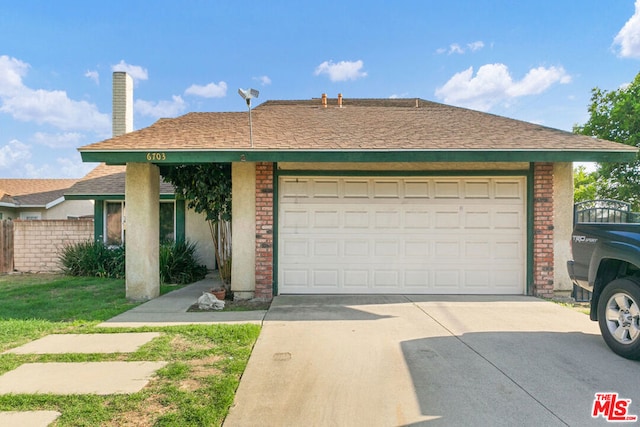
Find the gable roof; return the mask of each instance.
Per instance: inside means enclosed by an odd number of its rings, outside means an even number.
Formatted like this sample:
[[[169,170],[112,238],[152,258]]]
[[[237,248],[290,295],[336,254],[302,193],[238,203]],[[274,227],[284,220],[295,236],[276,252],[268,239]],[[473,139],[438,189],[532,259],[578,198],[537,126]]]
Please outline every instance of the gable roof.
[[[64,192],[74,184],[76,183],[77,179],[0,179],[0,202],[5,206],[16,208],[21,207],[27,207],[50,208],[63,201]]]
[[[80,148],[84,161],[106,161],[113,164],[134,161],[161,163],[179,163],[221,161],[528,161],[628,161],[635,159],[637,149],[623,144],[602,140],[490,114],[417,99],[346,99],[340,109],[335,100],[329,100],[329,107],[323,108],[319,99],[307,101],[268,101],[252,110],[252,142],[250,136],[247,112],[225,113],[191,113],[172,119],[161,119],[149,127]]]
[[[89,172],[86,176],[79,180],[64,193],[65,198],[70,199],[97,198],[121,198],[125,193],[125,188],[126,166],[122,166],[118,165],[112,166],[102,163]],[[172,195],[176,192],[171,184],[164,182],[161,177],[160,186],[160,195]]]

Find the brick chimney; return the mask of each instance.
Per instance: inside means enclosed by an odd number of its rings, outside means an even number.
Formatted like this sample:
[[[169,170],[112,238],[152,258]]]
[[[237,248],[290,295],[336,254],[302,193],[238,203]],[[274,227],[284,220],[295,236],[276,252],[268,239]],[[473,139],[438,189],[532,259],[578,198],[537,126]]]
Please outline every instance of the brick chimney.
[[[125,72],[113,72],[112,101],[112,136],[115,137],[133,131],[133,79]]]

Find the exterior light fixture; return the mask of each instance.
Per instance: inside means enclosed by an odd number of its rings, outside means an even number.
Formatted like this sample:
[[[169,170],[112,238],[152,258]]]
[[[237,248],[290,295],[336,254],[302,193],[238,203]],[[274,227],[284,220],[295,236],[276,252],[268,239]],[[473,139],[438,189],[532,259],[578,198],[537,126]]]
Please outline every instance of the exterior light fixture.
[[[249,114],[249,118],[250,140],[251,148],[253,148],[252,129],[251,105],[251,99],[259,97],[259,91],[251,88],[251,89],[244,90],[240,88],[238,89],[238,93],[246,102],[248,108]]]

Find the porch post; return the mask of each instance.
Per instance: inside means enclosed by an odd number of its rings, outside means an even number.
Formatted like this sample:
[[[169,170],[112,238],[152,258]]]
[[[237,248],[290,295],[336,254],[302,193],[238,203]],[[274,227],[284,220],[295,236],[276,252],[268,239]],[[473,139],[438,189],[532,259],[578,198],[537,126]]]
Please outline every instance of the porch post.
[[[234,298],[241,299],[249,299],[254,297],[255,291],[255,268],[256,214],[256,174],[255,163],[249,162],[233,162],[232,167],[232,264],[231,289],[234,293]]]
[[[147,163],[127,163],[125,187],[125,234],[126,256],[126,297],[131,300],[138,301],[146,301],[159,296],[159,181],[159,168],[155,165]]]

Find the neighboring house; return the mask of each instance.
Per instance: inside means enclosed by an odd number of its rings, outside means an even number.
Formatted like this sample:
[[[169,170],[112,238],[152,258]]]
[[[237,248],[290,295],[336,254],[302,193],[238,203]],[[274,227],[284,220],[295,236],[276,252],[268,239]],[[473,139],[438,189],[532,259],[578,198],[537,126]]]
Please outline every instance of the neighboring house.
[[[92,205],[92,216],[94,220],[94,239],[101,241],[108,245],[123,245],[126,241],[125,167],[100,164],[85,176],[64,192],[65,199],[69,201],[89,200]],[[197,243],[197,253],[201,262],[209,268],[215,268],[215,261],[212,241],[208,227],[202,216],[185,208],[185,200],[176,200],[174,189],[172,185],[160,180],[159,195],[159,241],[168,240],[183,239]]]
[[[77,179],[0,179],[0,220],[5,219],[39,220],[43,219],[77,219],[93,215],[93,204],[89,201],[65,201],[64,192],[76,183]]]
[[[159,165],[213,162],[232,163],[233,211],[232,230],[233,265],[231,289],[240,297],[270,298],[277,294],[301,293],[324,294],[503,294],[552,296],[555,290],[571,289],[564,264],[569,257],[573,198],[572,161],[632,161],[636,156],[636,148],[506,118],[418,99],[322,99],[303,101],[268,101],[254,109],[251,141],[247,113],[192,113],[173,119],[162,119],[149,127],[79,148],[84,161],[126,166],[127,233],[135,238],[127,240],[127,295],[134,299],[154,298],[158,290],[157,264],[159,177]]]

